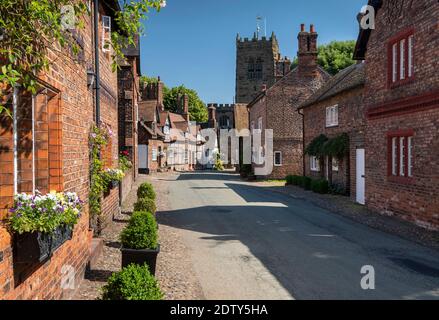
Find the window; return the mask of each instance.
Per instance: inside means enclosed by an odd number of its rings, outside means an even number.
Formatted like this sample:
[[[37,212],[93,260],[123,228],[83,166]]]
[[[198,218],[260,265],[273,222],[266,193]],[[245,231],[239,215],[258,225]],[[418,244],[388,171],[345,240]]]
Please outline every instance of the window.
[[[105,52],[110,52],[111,44],[111,17],[107,16],[102,16],[102,51]]]
[[[262,117],[259,117],[258,120],[258,125],[257,129],[262,130],[263,129],[262,124]]]
[[[255,71],[255,73],[254,78],[258,80],[262,79],[263,77],[263,63],[262,59],[258,58],[256,62]]]
[[[224,115],[220,117],[220,127],[223,128],[229,128],[230,126],[230,121],[229,117]]]
[[[332,158],[332,171],[338,172],[339,170],[339,163],[338,159],[334,158]]]
[[[282,152],[278,151],[275,151],[274,154],[274,165],[277,166],[282,166]]]
[[[414,38],[413,31],[410,32],[398,37],[397,39],[390,42],[389,49],[389,84],[394,85],[399,84],[411,79],[414,75]]]
[[[388,153],[389,157],[388,162],[388,176],[394,177],[413,178],[413,131],[409,131],[404,131],[392,133],[388,133],[388,147],[389,151]]]
[[[1,192],[0,199],[0,209],[12,199],[13,194],[20,193],[34,194],[37,190],[44,194],[53,190],[61,192],[63,188],[62,177],[62,153],[61,149],[62,137],[62,130],[60,122],[60,115],[59,94],[53,90],[39,85],[35,94],[24,91],[19,87],[15,87],[10,93],[12,99],[4,104],[12,113],[12,118],[0,122],[0,164],[2,168],[0,172],[0,180],[4,181],[0,185]]]
[[[336,106],[327,107],[326,110],[326,127],[338,126],[338,105],[334,105]]]
[[[205,153],[205,157],[208,158],[210,155],[210,149],[206,149]]]
[[[310,167],[311,171],[319,172],[320,170],[320,162],[318,158],[314,156],[311,156],[310,159]]]
[[[152,150],[152,161],[157,161],[157,150],[158,149],[154,148]]]
[[[248,80],[253,80],[255,76],[255,63],[253,58],[250,58],[248,62],[248,66],[247,75]]]
[[[184,160],[185,164],[189,164],[189,150],[185,149],[184,156]]]

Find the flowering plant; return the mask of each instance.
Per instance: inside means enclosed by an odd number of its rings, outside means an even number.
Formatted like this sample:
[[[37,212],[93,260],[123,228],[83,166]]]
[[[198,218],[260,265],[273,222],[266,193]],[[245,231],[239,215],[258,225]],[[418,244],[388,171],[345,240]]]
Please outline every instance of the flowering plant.
[[[14,207],[10,210],[11,214],[9,221],[9,225],[11,230],[20,234],[27,232],[34,232],[53,233],[59,227],[63,225],[70,226],[74,226],[78,221],[81,216],[81,210],[83,206],[83,202],[79,198],[76,193],[69,192],[65,193],[60,193],[52,192],[44,196],[37,191],[36,195],[30,195],[23,193],[15,195]]]
[[[123,151],[120,153],[119,160],[119,166],[122,171],[125,172],[132,168],[132,164],[130,160],[129,159],[129,152],[127,151]]]
[[[107,182],[116,182],[116,181],[120,182],[124,178],[125,174],[121,169],[113,169],[109,168],[104,171],[106,177]]]

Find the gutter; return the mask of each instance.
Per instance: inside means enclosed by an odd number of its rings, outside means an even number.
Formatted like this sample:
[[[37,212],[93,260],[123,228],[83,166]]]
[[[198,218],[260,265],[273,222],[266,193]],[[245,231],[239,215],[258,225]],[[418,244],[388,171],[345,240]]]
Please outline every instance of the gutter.
[[[101,125],[100,124],[100,71],[99,48],[99,31],[98,33],[99,27],[99,0],[94,0],[94,45],[95,57],[94,61],[95,65],[95,107],[95,121],[97,126]]]

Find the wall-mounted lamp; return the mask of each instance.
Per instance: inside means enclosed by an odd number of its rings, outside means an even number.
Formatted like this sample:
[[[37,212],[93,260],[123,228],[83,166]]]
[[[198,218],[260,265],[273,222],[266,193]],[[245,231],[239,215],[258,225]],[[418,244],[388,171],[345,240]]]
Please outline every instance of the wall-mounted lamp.
[[[93,86],[95,79],[95,74],[93,70],[92,69],[88,69],[87,72],[87,83],[88,87],[89,87]]]

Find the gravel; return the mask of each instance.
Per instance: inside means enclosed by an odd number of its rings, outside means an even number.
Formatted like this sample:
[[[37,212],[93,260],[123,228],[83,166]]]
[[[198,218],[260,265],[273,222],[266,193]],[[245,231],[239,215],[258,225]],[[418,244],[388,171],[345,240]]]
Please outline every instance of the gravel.
[[[119,235],[127,223],[134,204],[137,199],[136,192],[139,185],[144,182],[152,182],[157,194],[157,218],[159,225],[159,240],[161,248],[157,263],[156,277],[164,294],[166,300],[197,300],[204,299],[201,287],[195,275],[187,247],[183,244],[179,230],[162,224],[160,214],[169,210],[168,198],[169,194],[168,184],[177,179],[178,174],[172,173],[162,173],[152,176],[140,175],[135,185],[127,197],[121,208],[122,213],[115,216],[112,224],[102,232],[104,243],[103,254],[99,259],[94,270],[86,272],[85,278],[81,283],[73,299],[78,300],[96,300],[101,296],[101,289],[106,283],[111,274],[120,270],[121,262]]]

